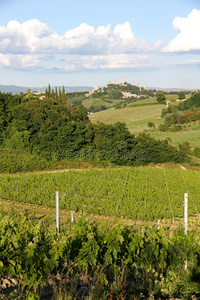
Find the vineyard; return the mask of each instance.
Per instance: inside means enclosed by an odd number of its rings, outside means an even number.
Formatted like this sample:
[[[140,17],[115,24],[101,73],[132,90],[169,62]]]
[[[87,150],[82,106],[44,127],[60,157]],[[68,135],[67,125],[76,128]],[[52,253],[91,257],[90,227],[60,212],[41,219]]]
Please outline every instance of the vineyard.
[[[110,227],[105,225],[103,227],[96,224],[91,225],[85,217],[80,215],[75,224],[69,224],[65,230],[60,233],[49,229],[49,224],[43,224],[42,220],[37,220],[33,214],[19,214],[12,210],[8,213],[2,212],[0,216],[0,273],[1,277],[0,292],[0,299],[4,300],[19,299],[35,300],[44,299],[55,300],[59,299],[94,300],[100,299],[104,300],[167,299],[199,299],[200,293],[200,284],[199,279],[200,269],[199,254],[200,256],[199,235],[197,231],[189,231],[187,238],[182,229],[177,229],[171,232],[164,228],[140,227],[133,227],[116,224]],[[15,284],[15,289],[9,288],[2,289],[1,283],[9,280]]]
[[[1,175],[0,195],[2,199],[6,199],[28,203],[41,204],[47,206],[55,207],[55,192],[58,191],[60,196],[60,208],[64,209],[77,211],[84,210],[90,213],[102,215],[145,220],[155,220],[164,218],[168,218],[174,221],[175,218],[183,217],[183,207],[184,193],[188,193],[189,197],[189,216],[198,216],[200,209],[200,176],[199,172],[179,169],[164,169],[142,168],[141,167],[133,168],[126,167],[119,169],[111,169],[70,171],[59,173],[29,174],[21,174],[13,176],[5,175]]]
[[[117,223],[113,225],[104,223],[89,222],[83,211],[107,216],[129,218],[141,220],[155,220],[167,218],[173,221],[183,217],[183,207],[184,193],[188,192],[189,200],[189,215],[198,221],[200,185],[198,172],[178,169],[132,168],[127,167],[117,169],[85,170],[38,174],[33,173],[10,175],[0,175],[1,181],[0,191],[2,200],[20,201],[24,203],[39,204],[55,208],[55,193],[59,190],[60,208],[77,211],[79,215],[73,223],[66,219],[66,226],[61,228],[59,234],[51,224],[52,220],[48,219],[43,223],[43,219],[25,210],[19,213],[13,209],[15,205],[6,212],[1,206],[0,223],[0,268],[1,282],[10,278],[16,283],[16,288],[10,290],[0,288],[1,299],[88,299],[93,300],[100,299],[104,300],[159,299],[191,299],[200,296],[200,255],[199,230],[191,228],[186,236],[182,227],[176,227],[172,230],[161,226],[127,226]]]

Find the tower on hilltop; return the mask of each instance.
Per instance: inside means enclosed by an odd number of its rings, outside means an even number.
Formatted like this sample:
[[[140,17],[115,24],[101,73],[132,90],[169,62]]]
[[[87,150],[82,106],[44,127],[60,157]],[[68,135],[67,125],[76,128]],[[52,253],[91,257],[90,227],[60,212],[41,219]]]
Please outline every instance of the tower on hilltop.
[[[123,75],[122,77],[122,85],[124,85],[125,81],[125,79]]]

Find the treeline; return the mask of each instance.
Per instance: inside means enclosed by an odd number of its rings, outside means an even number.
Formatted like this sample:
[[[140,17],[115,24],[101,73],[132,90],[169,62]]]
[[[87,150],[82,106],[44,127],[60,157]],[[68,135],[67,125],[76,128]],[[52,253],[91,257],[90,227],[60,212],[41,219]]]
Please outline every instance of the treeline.
[[[190,110],[188,109],[196,108],[200,107],[200,91],[199,91],[195,93],[190,97],[190,98],[185,101],[181,102],[178,106],[178,109],[181,111]]]
[[[114,84],[108,84],[107,87],[101,88],[93,93],[92,96],[93,97],[109,96],[110,99],[118,99],[123,98],[123,96],[122,92],[129,92],[133,94],[142,95],[146,95],[150,97],[153,97],[156,90],[149,90],[142,87],[141,88],[135,85],[133,85],[129,83],[125,83],[124,85]]]
[[[59,87],[59,91],[56,86],[55,91],[51,87],[49,83],[48,88],[47,90],[46,88],[45,95],[45,99],[51,98],[57,101],[57,102],[60,101],[66,101],[67,99],[64,86],[63,85],[62,92],[60,88]]]
[[[38,155],[49,161],[72,160],[76,158],[89,161],[95,161],[99,163],[112,163],[122,165],[135,165],[146,164],[151,162],[158,163],[170,161],[177,162],[183,162],[186,158],[186,153],[170,145],[167,140],[163,141],[157,141],[146,134],[142,134],[136,137],[129,132],[124,123],[118,123],[111,125],[106,125],[102,123],[96,124],[92,124],[89,119],[87,109],[82,106],[76,106],[71,104],[64,99],[50,96],[45,99],[26,97],[19,95],[4,94],[0,93],[0,144],[1,148],[13,149],[26,151],[33,155]],[[1,151],[1,155],[6,152]]]
[[[164,125],[169,127],[170,126],[177,124],[182,124],[189,123],[200,120],[200,109],[199,111],[200,103],[200,92],[193,94],[189,99],[182,102],[178,105],[175,106],[170,104],[168,108],[162,110],[162,117],[164,117]]]

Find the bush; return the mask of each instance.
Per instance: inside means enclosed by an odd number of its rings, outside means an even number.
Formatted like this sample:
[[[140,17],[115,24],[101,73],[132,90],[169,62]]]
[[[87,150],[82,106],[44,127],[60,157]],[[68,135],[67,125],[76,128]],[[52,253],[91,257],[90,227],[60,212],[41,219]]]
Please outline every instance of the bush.
[[[147,126],[151,128],[155,128],[155,124],[152,122],[148,122]]]
[[[166,97],[164,93],[162,92],[157,92],[156,97],[157,97],[157,101],[160,103],[164,103],[162,102],[166,100]]]
[[[45,169],[49,167],[50,167],[50,163],[46,160],[37,155],[33,155],[26,152],[27,151],[8,149],[0,149],[0,172],[3,173],[12,173],[28,171],[41,170]]]
[[[165,132],[169,130],[169,127],[167,125],[161,124],[160,123],[159,127],[158,127],[160,131]]]
[[[181,131],[182,130],[182,126],[180,125],[178,125],[173,127],[169,130],[172,132]]]
[[[194,155],[198,158],[200,158],[200,148],[198,147],[196,147],[193,152]]]

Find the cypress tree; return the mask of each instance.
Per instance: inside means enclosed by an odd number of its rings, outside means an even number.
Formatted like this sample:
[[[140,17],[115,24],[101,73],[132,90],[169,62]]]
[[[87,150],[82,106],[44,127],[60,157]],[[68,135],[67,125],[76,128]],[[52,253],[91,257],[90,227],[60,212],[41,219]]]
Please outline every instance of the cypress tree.
[[[65,92],[65,89],[63,85],[61,98],[65,103],[67,99]]]
[[[48,92],[46,88],[45,93],[45,99],[48,99]]]
[[[54,100],[55,97],[54,88],[53,90],[52,88],[52,92],[51,95]]]
[[[51,97],[51,87],[49,83],[48,88],[48,96]]]
[[[55,91],[55,99],[57,103],[58,101],[58,91],[56,86]]]
[[[59,87],[59,100],[63,99],[62,98],[61,89]]]

